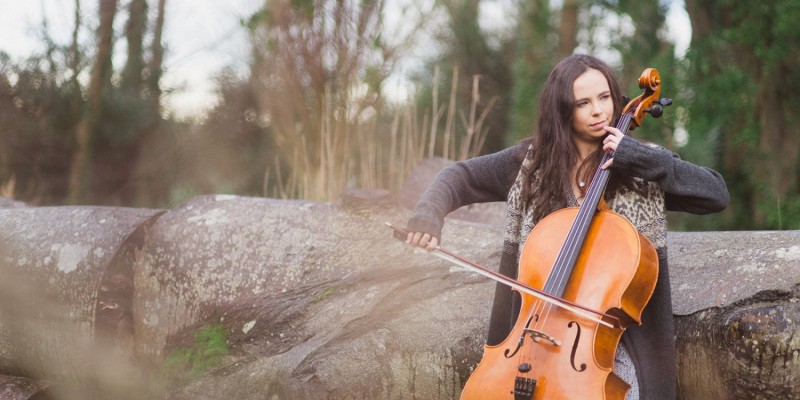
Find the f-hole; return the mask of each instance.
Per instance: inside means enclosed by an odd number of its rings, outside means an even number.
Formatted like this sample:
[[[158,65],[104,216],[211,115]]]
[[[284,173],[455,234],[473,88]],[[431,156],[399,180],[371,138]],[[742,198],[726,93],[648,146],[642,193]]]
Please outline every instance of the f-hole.
[[[582,372],[587,369],[587,365],[584,363],[580,364],[580,368],[577,367],[575,358],[577,352],[578,344],[580,340],[581,332],[581,328],[579,324],[575,321],[570,321],[568,325],[569,328],[575,326],[577,330],[574,342],[572,347],[570,359],[571,365],[574,370],[578,372]]]
[[[510,358],[514,356],[519,350],[522,346],[524,342],[525,336],[526,335],[525,331],[530,325],[533,320],[538,321],[538,315],[534,315],[530,317],[526,323],[525,328],[523,332],[518,341],[517,346],[512,353],[509,348],[504,351],[504,355],[506,358]]]

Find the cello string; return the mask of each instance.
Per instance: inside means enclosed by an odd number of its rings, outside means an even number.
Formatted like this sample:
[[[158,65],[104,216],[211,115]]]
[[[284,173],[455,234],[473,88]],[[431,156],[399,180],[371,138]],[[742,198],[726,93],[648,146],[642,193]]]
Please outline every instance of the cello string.
[[[591,210],[587,207],[581,207],[576,218],[575,222],[569,231],[562,251],[566,254],[560,254],[556,260],[556,264],[553,269],[555,276],[551,272],[551,278],[548,278],[547,283],[544,290],[553,295],[562,296],[564,293],[551,293],[557,288],[563,285],[565,280],[569,279],[569,272],[574,265],[567,265],[567,261],[577,257],[576,255],[580,250],[583,243],[577,236],[580,232],[585,231],[592,221],[592,217],[595,212],[596,202],[598,205],[607,182],[601,182],[610,174],[609,170],[601,168],[603,164],[613,157],[610,153],[606,153],[599,164],[595,173],[595,178],[591,181],[584,204],[588,204],[592,205]],[[618,125],[621,131],[627,132],[631,119],[630,115],[626,113],[622,116]]]
[[[587,192],[587,197],[585,203],[586,207],[581,207],[572,228],[571,228],[565,243],[563,258],[560,255],[554,268],[553,280],[548,279],[548,283],[546,291],[551,292],[560,287],[564,287],[566,282],[570,277],[577,256],[583,244],[584,240],[580,240],[579,234],[587,230],[592,221],[596,206],[599,202],[607,182],[606,178],[611,172],[600,167],[611,158],[610,154],[606,153],[600,163],[593,179]],[[626,113],[618,125],[627,130],[630,118]],[[564,293],[551,293],[562,297]]]
[[[569,279],[579,252],[584,242],[580,237],[580,233],[586,230],[593,219],[593,215],[607,184],[607,179],[610,174],[609,170],[601,168],[613,155],[613,153],[605,153],[595,172],[594,177],[590,183],[584,203],[587,207],[580,207],[574,223],[569,230],[564,244],[557,257],[554,265],[543,287],[543,291],[562,298],[564,293],[555,293],[556,288],[565,287],[565,282]],[[526,329],[533,319],[533,329],[540,330],[545,326],[553,309],[553,305],[540,299],[535,299],[527,316]],[[527,359],[534,360],[533,354],[534,346],[526,346],[520,352],[518,359],[521,366]],[[621,116],[617,126],[623,133],[627,133],[630,125],[631,117],[628,112]],[[525,339],[526,334],[523,329],[521,341]]]
[[[556,262],[544,286],[543,291],[556,296],[562,297],[564,293],[554,293],[555,289],[564,286],[574,268],[575,261],[584,241],[578,237],[580,232],[585,231],[592,221],[596,206],[599,202],[607,183],[607,177],[611,174],[609,170],[600,168],[614,155],[611,153],[605,153],[598,166],[594,176],[587,191],[587,196],[583,204],[593,205],[580,208],[575,220],[569,231],[563,247],[557,257]],[[544,325],[552,309],[552,305],[546,304],[541,309],[537,303],[537,308],[540,313],[536,326]],[[617,126],[623,133],[627,133],[632,118],[628,112],[621,116]],[[568,264],[571,259],[573,265]]]
[[[557,257],[556,262],[544,286],[544,291],[552,295],[562,297],[564,293],[554,293],[556,288],[560,286],[569,276],[567,273],[569,268],[566,260],[571,259],[573,255],[580,250],[577,234],[585,225],[584,221],[590,220],[585,214],[588,207],[581,209],[576,217],[576,222],[570,230],[563,246]],[[552,305],[541,301],[537,301],[532,309],[538,312],[539,317],[536,321],[535,328],[539,329],[546,324],[548,317],[553,309]],[[599,184],[597,179],[593,179],[589,188],[587,198],[585,203],[593,204],[596,190],[593,189]],[[607,157],[605,155],[600,165],[607,161]],[[537,314],[530,314],[528,318]],[[598,176],[597,171],[595,176]]]
[[[557,259],[557,264],[554,268],[556,274],[553,284],[549,286],[549,291],[562,286],[569,277],[571,269],[575,266],[566,264],[568,260],[577,259],[577,254],[581,249],[583,242],[577,235],[581,232],[586,231],[593,220],[593,216],[596,211],[596,204],[598,204],[607,184],[607,179],[610,174],[609,170],[601,168],[603,164],[614,156],[610,153],[606,153],[598,166],[593,179],[587,192],[587,196],[586,200],[583,204],[592,206],[581,207],[576,218],[576,222],[570,230],[565,244],[566,250],[565,257]],[[621,118],[618,126],[622,132],[627,132],[631,119],[630,115],[624,114]],[[557,295],[561,296],[563,293]]]

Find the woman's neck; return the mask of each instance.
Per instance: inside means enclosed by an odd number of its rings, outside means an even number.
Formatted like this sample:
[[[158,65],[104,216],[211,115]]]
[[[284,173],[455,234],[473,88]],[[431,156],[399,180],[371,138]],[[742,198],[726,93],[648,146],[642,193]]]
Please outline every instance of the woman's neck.
[[[575,145],[578,152],[578,157],[577,164],[579,165],[596,151],[598,147],[598,143],[590,143],[576,140]]]

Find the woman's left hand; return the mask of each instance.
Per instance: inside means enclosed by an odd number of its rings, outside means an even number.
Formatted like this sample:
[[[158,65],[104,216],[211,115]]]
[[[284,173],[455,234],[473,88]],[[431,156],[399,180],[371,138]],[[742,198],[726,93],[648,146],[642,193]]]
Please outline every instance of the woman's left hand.
[[[624,137],[624,134],[618,129],[607,125],[604,129],[610,133],[604,138],[603,143],[603,150],[606,152],[611,152],[616,151],[619,144]],[[605,163],[600,168],[606,169],[610,167],[613,163],[613,157]]]

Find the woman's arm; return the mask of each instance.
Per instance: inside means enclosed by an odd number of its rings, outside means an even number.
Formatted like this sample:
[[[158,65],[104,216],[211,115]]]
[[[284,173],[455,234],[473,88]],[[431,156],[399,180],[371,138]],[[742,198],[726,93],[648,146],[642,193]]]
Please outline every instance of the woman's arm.
[[[517,157],[521,150],[520,144],[498,152],[450,164],[439,173],[418,202],[408,223],[409,239],[412,244],[424,247],[430,243],[427,241],[440,238],[442,226],[446,215],[462,206],[475,203],[498,201],[506,201],[507,194],[516,178],[521,164],[521,157]],[[415,240],[414,233],[419,233]],[[428,234],[428,238],[423,237]]]
[[[729,195],[725,181],[719,173],[709,168],[699,166],[683,160],[675,153],[660,146],[644,143],[627,136],[619,142],[614,155],[612,168],[625,170],[632,175],[650,181],[657,182],[665,193],[666,206],[669,211],[683,211],[695,214],[706,214],[723,210],[728,205]]]

